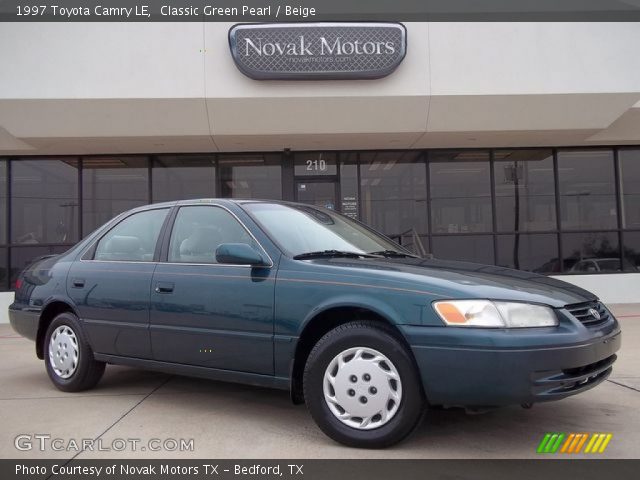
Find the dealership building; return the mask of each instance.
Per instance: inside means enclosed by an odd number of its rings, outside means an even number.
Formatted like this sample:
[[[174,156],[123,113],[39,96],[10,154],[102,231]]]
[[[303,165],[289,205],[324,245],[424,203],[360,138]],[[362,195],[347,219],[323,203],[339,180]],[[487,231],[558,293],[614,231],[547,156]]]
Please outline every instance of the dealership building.
[[[417,253],[502,266],[557,276],[594,291],[610,303],[635,302],[640,294],[640,23],[405,23],[385,31],[374,25],[352,25],[350,31],[330,25],[307,25],[309,31],[278,29],[275,38],[230,36],[231,23],[193,22],[181,23],[0,23],[0,266],[0,299],[3,306],[12,300],[11,288],[19,271],[37,256],[61,252],[120,212],[147,203],[199,197],[282,199],[329,207],[371,225]],[[329,48],[320,55],[312,43],[324,37]],[[362,48],[354,47],[350,34],[360,38]],[[302,46],[300,35],[311,35]]]

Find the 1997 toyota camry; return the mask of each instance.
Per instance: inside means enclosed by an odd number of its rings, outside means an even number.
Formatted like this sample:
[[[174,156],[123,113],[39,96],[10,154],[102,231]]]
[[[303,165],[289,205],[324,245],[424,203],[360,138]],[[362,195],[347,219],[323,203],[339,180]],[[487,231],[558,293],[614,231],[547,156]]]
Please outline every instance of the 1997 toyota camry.
[[[597,386],[611,373],[621,336],[617,320],[593,294],[569,284],[540,275],[491,266],[419,258],[370,228],[329,210],[304,205],[270,201],[197,200],[151,205],[121,214],[62,255],[37,260],[22,273],[16,284],[16,296],[8,314],[15,331],[35,341],[37,358],[44,359],[50,380],[62,391],[77,391],[95,387],[108,363],[161,370],[166,372],[287,389],[295,402],[305,402],[318,426],[330,437],[349,446],[384,447],[402,440],[417,426],[427,405],[479,408],[557,400]]]

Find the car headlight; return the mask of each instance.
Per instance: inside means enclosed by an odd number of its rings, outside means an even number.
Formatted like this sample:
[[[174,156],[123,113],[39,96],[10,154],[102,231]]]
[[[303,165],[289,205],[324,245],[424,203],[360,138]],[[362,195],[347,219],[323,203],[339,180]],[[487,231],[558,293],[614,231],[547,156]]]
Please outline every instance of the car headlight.
[[[545,306],[523,303],[482,300],[449,300],[433,302],[434,309],[447,326],[494,328],[518,328],[535,327],[558,326],[558,320],[553,310]]]

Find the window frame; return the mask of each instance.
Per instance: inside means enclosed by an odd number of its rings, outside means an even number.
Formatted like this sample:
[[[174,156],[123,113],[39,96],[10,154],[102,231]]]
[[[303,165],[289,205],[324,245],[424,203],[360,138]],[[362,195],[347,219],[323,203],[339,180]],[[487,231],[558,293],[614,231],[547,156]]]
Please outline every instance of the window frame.
[[[168,260],[169,249],[172,235],[175,227],[178,214],[181,209],[191,207],[206,207],[219,208],[230,214],[258,245],[261,254],[268,260],[267,264],[258,267],[271,269],[275,265],[273,260],[262,244],[253,233],[239,217],[229,208],[219,203],[200,203],[196,202],[181,204],[174,206],[168,218],[169,222],[163,232],[163,237],[160,249],[158,262],[169,265],[196,266],[238,267],[251,268],[256,268],[259,266],[242,264],[187,262],[173,262]]]

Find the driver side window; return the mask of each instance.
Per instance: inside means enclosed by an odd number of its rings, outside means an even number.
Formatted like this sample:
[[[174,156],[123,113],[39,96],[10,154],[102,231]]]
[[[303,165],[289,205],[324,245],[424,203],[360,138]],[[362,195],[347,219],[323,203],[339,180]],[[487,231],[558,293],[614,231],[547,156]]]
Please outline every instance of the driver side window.
[[[182,206],[178,213],[172,230],[169,247],[168,261],[174,263],[187,263],[212,264],[216,263],[215,254],[216,250],[221,244],[230,243],[244,243],[258,250],[258,245],[239,222],[228,212],[218,206]]]

